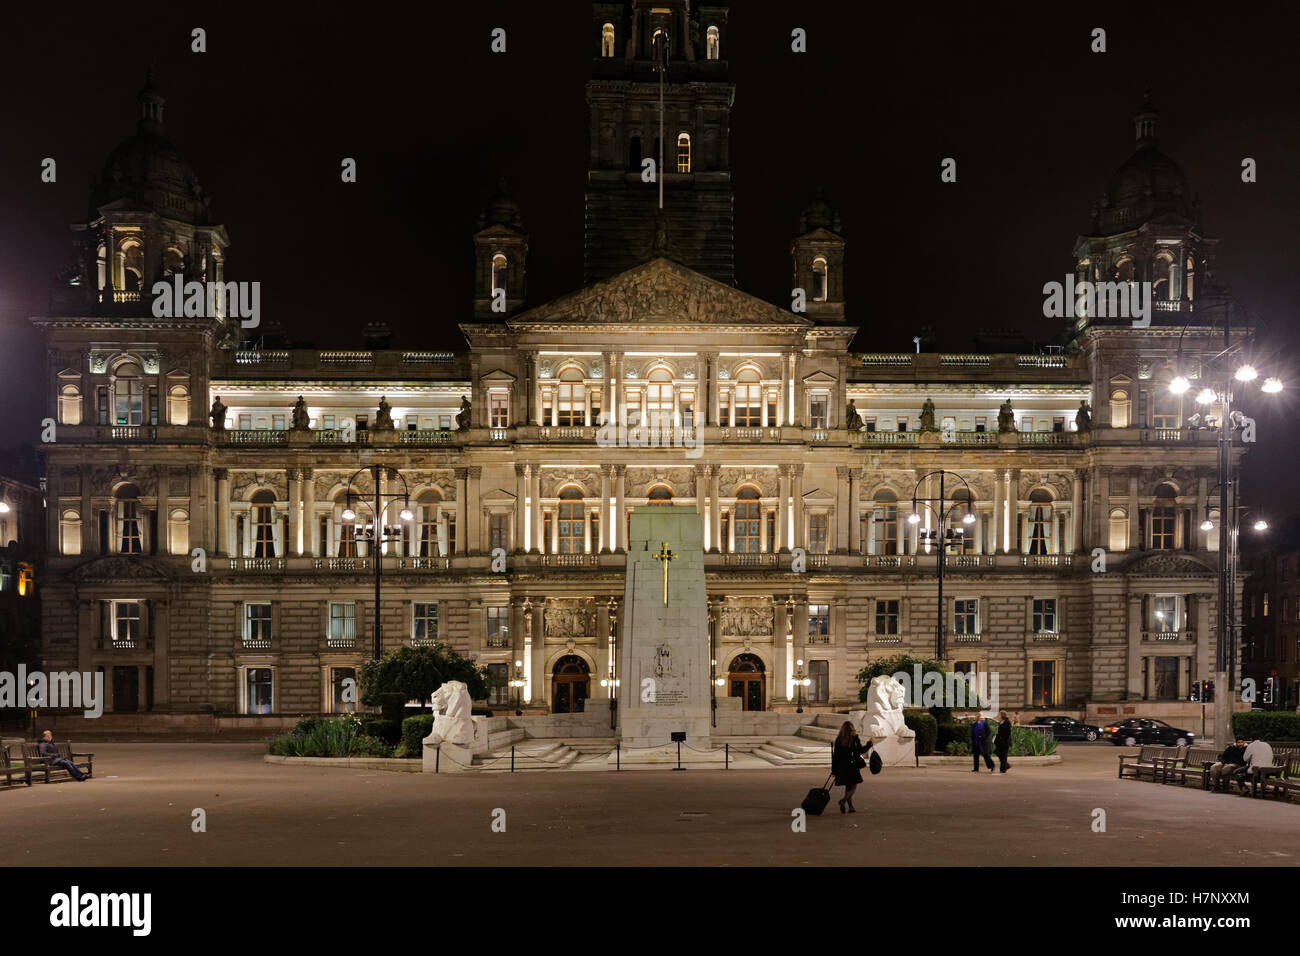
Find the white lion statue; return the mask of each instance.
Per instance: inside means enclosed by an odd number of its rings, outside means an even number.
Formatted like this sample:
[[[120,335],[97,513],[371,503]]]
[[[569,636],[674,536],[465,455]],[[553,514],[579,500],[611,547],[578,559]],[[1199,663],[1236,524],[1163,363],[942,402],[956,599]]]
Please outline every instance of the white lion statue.
[[[872,741],[885,766],[909,765],[915,762],[915,733],[905,725],[903,708],[906,695],[906,690],[901,682],[892,676],[882,675],[872,679],[868,689],[867,709],[862,720],[862,729]]]
[[[475,731],[471,716],[472,704],[467,685],[459,681],[447,681],[441,685],[432,697],[434,720],[430,735],[424,739],[424,743],[435,745],[445,742],[451,744],[468,745],[474,742]]]

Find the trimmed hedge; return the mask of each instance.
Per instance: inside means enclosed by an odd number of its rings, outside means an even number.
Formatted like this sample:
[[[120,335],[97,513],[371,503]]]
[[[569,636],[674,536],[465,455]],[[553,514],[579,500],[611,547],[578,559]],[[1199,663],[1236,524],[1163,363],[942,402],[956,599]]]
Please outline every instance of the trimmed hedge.
[[[1253,710],[1232,714],[1232,727],[1235,736],[1274,742],[1287,741],[1300,741],[1300,714],[1288,711],[1275,711]]]
[[[907,727],[915,732],[916,738],[916,752],[918,756],[929,755],[933,753],[937,737],[939,725],[935,717],[924,711],[905,710],[904,715],[904,720]]]
[[[361,733],[381,740],[390,745],[395,745],[401,740],[402,727],[399,723],[386,719],[379,719],[366,722],[363,726]]]
[[[431,733],[434,717],[430,714],[423,714],[406,718],[401,725],[401,747],[403,757],[422,759],[423,755],[422,740]]]
[[[399,727],[405,716],[406,698],[403,693],[389,692],[377,695],[379,702],[381,716],[384,721],[391,721]]]

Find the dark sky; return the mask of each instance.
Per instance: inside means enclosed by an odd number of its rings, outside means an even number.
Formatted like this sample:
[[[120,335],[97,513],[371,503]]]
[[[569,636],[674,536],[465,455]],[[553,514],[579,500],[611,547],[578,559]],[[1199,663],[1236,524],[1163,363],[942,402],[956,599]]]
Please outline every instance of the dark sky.
[[[731,147],[736,190],[738,284],[758,296],[788,305],[790,239],[817,184],[839,210],[847,240],[846,289],[863,350],[908,350],[919,327],[933,327],[941,348],[961,348],[974,327],[1010,327],[1047,342],[1058,330],[1041,316],[1043,282],[1063,279],[1092,204],[1133,148],[1132,115],[1146,87],[1160,112],[1160,147],[1182,165],[1202,203],[1207,233],[1220,238],[1217,275],[1267,324],[1265,353],[1292,363],[1275,413],[1256,400],[1261,440],[1247,471],[1245,498],[1293,511],[1300,453],[1295,366],[1300,279],[1294,235],[1300,216],[1300,132],[1292,47],[1300,19],[1292,4],[1235,4],[1219,10],[1129,4],[1102,15],[1030,5],[920,5],[889,18],[880,6],[858,2],[785,3],[741,0],[733,5],[727,54],[737,86]],[[262,315],[315,344],[358,345],[366,321],[388,321],[402,347],[460,347],[456,323],[470,318],[471,231],[499,176],[508,177],[530,233],[529,298],[536,305],[580,285],[591,9],[585,0],[422,5],[422,11],[320,6],[170,4],[22,6],[6,11],[0,146],[0,447],[37,438],[41,346],[26,317],[46,310],[49,281],[72,249],[66,224],[86,216],[89,177],[135,128],[137,90],[151,61],[166,99],[166,134],[192,162],[231,238],[227,277],[263,282]],[[808,31],[809,53],[792,55],[788,36],[796,25]],[[342,156],[358,159],[359,183],[339,182]],[[939,160],[957,158],[958,183],[939,183]],[[508,53],[489,53],[489,31],[507,29]],[[208,53],[190,53],[190,29],[207,29]],[[1107,29],[1108,53],[1088,52],[1093,27]],[[1240,161],[1256,158],[1260,182],[1241,183]],[[39,182],[40,162],[57,159],[58,183]]]

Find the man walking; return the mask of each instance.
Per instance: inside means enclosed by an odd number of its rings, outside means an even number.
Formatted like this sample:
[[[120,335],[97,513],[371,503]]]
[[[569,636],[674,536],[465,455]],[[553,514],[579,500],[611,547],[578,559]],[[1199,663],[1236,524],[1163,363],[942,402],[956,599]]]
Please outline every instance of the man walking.
[[[976,721],[972,724],[971,737],[971,745],[973,760],[973,772],[979,773],[979,764],[981,755],[990,772],[995,769],[990,752],[990,738],[991,732],[987,720],[983,716],[977,715]]]
[[[45,729],[39,748],[40,755],[49,759],[50,766],[66,770],[74,779],[80,782],[87,779],[87,775],[81,772],[73,762],[61,756],[56,745],[54,744],[51,731]]]
[[[999,722],[994,744],[994,750],[998,757],[1000,773],[1006,773],[1009,768],[1008,757],[1011,740],[1011,721],[1006,711],[1004,710],[999,712],[998,718]]]

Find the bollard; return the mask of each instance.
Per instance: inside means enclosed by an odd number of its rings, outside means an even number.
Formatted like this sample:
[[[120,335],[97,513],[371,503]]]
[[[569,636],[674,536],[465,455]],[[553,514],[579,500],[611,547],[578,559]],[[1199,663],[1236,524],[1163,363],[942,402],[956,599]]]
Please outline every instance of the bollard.
[[[511,749],[511,773],[515,772],[515,746],[516,745],[512,744]]]
[[[729,742],[724,745],[725,748],[724,753],[724,769],[729,769]]]
[[[621,741],[616,742],[616,771],[621,771]]]
[[[440,761],[440,745],[438,745],[435,750],[435,774],[439,773]]]

